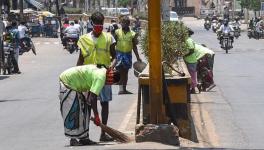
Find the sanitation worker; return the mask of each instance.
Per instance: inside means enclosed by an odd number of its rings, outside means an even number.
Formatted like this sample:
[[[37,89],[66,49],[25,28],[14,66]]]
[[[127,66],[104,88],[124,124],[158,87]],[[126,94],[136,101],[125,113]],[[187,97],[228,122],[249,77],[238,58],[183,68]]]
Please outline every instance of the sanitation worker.
[[[116,44],[117,62],[116,69],[120,71],[121,77],[119,85],[119,90],[118,94],[132,94],[131,92],[127,91],[126,86],[127,86],[128,76],[128,72],[129,70],[132,66],[132,49],[137,59],[137,61],[141,61],[141,59],[138,53],[137,44],[137,40],[136,33],[130,29],[130,20],[128,16],[123,16],[121,19],[121,24],[122,28],[115,31],[115,38],[117,42]]]
[[[104,18],[103,14],[99,12],[96,12],[91,15],[91,21],[93,28],[94,29],[90,32],[81,36],[78,42],[78,45],[81,50],[79,56],[77,64],[78,65],[95,64],[104,66],[108,68],[114,68],[116,62],[115,43],[116,42],[113,36],[109,33],[103,31]],[[99,95],[99,97],[102,108],[101,115],[103,125],[107,125],[109,112],[109,103],[112,99],[112,89],[111,85],[105,85]],[[112,138],[103,131],[101,131],[100,141],[113,141],[113,138]]]
[[[94,116],[94,122],[98,127],[101,123],[97,107],[97,97],[105,84],[110,85],[118,82],[120,78],[120,74],[117,72],[112,70],[111,68],[107,69],[103,66],[97,65],[84,65],[70,68],[61,73],[59,77],[60,81],[60,92],[59,96],[60,100],[60,108],[64,123],[64,127],[65,135],[70,138],[70,146],[87,145],[97,144],[89,139],[89,132],[90,108],[92,108]],[[87,100],[82,92],[88,92]],[[88,106],[91,105],[91,107]]]

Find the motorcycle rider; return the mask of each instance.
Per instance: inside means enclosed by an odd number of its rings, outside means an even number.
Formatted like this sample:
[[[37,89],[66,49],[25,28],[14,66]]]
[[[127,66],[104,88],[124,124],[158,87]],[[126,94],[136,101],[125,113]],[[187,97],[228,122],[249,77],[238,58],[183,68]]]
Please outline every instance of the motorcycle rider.
[[[229,19],[224,19],[223,22],[223,24],[222,24],[217,32],[218,36],[219,37],[221,46],[222,46],[223,33],[228,33],[229,37],[230,35],[231,43],[231,48],[233,47],[233,43],[234,39],[233,35],[231,35],[231,32],[234,32],[234,28],[233,30],[232,26],[229,25],[228,20]]]
[[[26,37],[26,32],[28,32],[29,31],[27,27],[26,26],[25,27],[26,23],[25,21],[21,21],[19,27],[18,25],[19,38],[20,42],[26,41],[26,46],[29,47],[30,47],[30,39],[27,35]]]
[[[77,42],[79,38],[79,36],[80,30],[78,28],[74,27],[74,22],[71,22],[69,27],[67,27],[64,31],[64,33],[65,37],[64,35],[62,42],[63,40],[63,46],[66,46],[66,43],[69,38],[75,39],[75,42]]]
[[[211,21],[215,21],[214,20],[218,21],[218,19],[216,15],[213,15]]]
[[[262,20],[260,20],[256,25],[256,31],[258,34],[259,39],[263,34],[264,26],[264,21]]]
[[[78,21],[79,20],[74,20],[74,27],[79,30],[79,35],[81,35],[82,28]]]
[[[209,16],[208,13],[204,19],[205,23],[204,24],[204,28],[206,28],[207,23],[209,23],[210,27],[211,25],[211,21]],[[208,22],[208,21],[209,21],[210,22]]]
[[[115,32],[118,28],[118,25],[115,19],[113,19],[112,18],[111,23],[108,28],[107,32],[110,32],[114,37]]]

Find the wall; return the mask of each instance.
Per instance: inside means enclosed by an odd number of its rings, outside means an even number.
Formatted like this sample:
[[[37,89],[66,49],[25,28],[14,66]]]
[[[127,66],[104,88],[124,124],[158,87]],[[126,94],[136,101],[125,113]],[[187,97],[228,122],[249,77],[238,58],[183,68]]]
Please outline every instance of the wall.
[[[195,16],[199,17],[200,15],[201,0],[187,0],[187,7],[195,7]]]

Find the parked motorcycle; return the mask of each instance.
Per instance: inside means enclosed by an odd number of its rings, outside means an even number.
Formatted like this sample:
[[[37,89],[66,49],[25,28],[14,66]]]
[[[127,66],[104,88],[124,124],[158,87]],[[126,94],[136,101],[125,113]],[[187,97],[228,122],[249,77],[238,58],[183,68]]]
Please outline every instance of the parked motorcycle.
[[[204,24],[204,28],[208,31],[211,27],[211,24],[209,20],[206,20]]]

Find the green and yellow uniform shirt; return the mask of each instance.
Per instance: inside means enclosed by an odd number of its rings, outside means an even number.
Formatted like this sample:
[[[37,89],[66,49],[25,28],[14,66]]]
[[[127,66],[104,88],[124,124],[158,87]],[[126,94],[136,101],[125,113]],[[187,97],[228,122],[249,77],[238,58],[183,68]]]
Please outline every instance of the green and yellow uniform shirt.
[[[69,88],[78,92],[85,92],[89,91],[97,95],[99,94],[105,84],[106,76],[106,69],[104,68],[97,68],[96,65],[82,65],[84,66],[79,66],[70,68],[66,70],[62,73],[61,74],[59,78],[62,83],[68,88]]]

